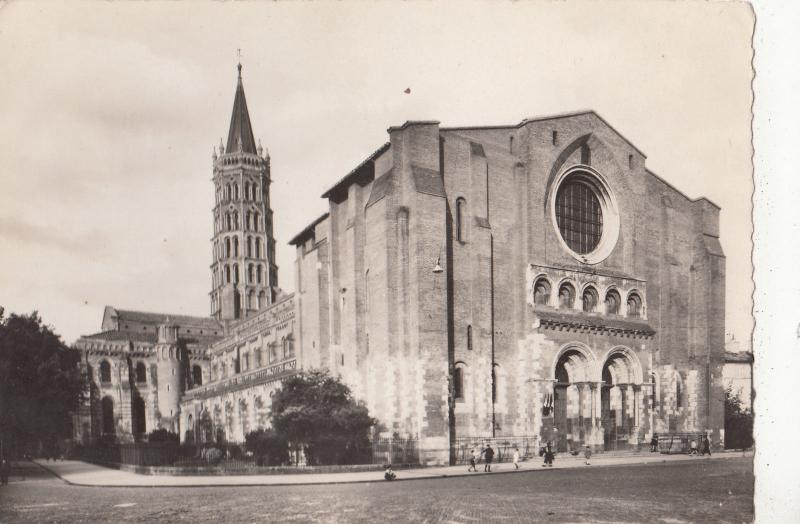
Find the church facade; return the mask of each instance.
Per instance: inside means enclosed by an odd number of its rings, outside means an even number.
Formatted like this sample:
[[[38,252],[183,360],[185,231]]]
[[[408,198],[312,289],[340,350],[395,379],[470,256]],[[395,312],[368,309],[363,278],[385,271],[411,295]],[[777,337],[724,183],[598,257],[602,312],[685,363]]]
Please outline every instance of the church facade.
[[[644,154],[593,111],[526,120],[510,126],[444,128],[438,122],[416,121],[388,128],[388,141],[323,194],[330,210],[290,240],[296,251],[295,294],[285,295],[278,287],[269,198],[270,158],[255,147],[240,77],[227,145],[214,159],[215,194],[211,318],[188,321],[165,315],[151,317],[152,331],[127,335],[119,328],[81,338],[87,365],[98,367],[104,358],[118,373],[98,393],[109,393],[118,374],[116,424],[106,424],[103,403],[90,409],[90,435],[113,429],[134,434],[141,407],[127,409],[135,394],[138,358],[156,369],[158,384],[149,387],[144,417],[149,424],[170,426],[184,435],[196,436],[200,419],[231,440],[240,442],[249,430],[269,425],[269,397],[283,378],[300,369],[325,368],[344,379],[380,422],[382,432],[418,438],[422,462],[446,462],[457,437],[533,436],[565,450],[588,445],[600,450],[636,447],[657,432],[708,432],[716,446],[723,440],[723,398],[725,258],[719,243],[719,208],[707,199],[690,199],[646,168]],[[182,378],[173,385],[162,381],[174,366]]]

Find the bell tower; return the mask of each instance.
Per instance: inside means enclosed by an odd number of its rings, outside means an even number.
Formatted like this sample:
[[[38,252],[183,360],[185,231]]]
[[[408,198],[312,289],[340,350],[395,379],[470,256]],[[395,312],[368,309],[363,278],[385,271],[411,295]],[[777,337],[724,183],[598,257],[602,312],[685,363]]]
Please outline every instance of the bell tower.
[[[213,181],[215,188],[215,206],[213,210],[214,235],[212,245],[213,256],[212,265],[211,316],[219,320],[233,320],[247,317],[275,301],[278,287],[278,270],[275,260],[275,242],[273,232],[273,214],[270,206],[269,187],[271,181],[269,153],[254,139],[242,81],[242,66],[239,62],[237,84],[227,142],[214,149],[212,156],[213,164]]]

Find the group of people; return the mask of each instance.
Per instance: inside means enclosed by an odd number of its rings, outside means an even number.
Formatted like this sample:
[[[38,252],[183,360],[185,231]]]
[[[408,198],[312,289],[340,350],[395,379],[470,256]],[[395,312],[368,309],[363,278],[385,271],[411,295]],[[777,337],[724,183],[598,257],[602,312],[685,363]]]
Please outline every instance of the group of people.
[[[703,456],[707,454],[710,456],[711,455],[710,442],[707,435],[704,435],[701,440],[699,455]],[[698,443],[696,439],[692,439],[690,446],[690,455],[698,455]]]
[[[487,443],[486,447],[481,449],[475,447],[471,450],[470,459],[470,465],[467,471],[472,471],[477,472],[477,465],[483,457],[484,463],[484,472],[491,472],[491,466],[495,456],[495,452],[491,445]],[[516,470],[520,468],[520,464],[521,456],[518,448],[515,446],[512,456],[512,462]]]
[[[699,442],[697,439],[692,438],[689,443],[689,455],[711,455],[711,444],[708,435],[703,435]],[[654,433],[650,442],[650,452],[656,452],[659,450],[659,437],[658,433]]]

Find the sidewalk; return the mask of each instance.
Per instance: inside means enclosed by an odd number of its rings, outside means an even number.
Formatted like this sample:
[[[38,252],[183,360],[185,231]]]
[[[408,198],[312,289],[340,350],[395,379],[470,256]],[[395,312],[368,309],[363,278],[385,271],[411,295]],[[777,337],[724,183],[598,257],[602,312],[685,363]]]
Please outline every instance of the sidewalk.
[[[200,487],[298,485],[383,482],[383,471],[306,474],[205,476],[141,475],[76,461],[45,462],[37,459],[37,464],[53,473],[69,484],[80,486],[109,487]],[[452,466],[430,467],[396,471],[399,480],[506,474],[574,468],[579,469],[635,464],[652,464],[666,462],[716,460],[746,456],[753,457],[752,451],[744,453],[740,451],[716,453],[710,457],[697,457],[685,455],[637,454],[622,456],[604,457],[600,454],[593,457],[591,466],[586,466],[582,458],[562,454],[558,455],[553,468],[543,468],[538,458],[521,463],[520,469],[515,471],[512,463],[493,464],[491,473],[482,473],[483,464],[479,464],[479,473],[469,473],[466,466]]]

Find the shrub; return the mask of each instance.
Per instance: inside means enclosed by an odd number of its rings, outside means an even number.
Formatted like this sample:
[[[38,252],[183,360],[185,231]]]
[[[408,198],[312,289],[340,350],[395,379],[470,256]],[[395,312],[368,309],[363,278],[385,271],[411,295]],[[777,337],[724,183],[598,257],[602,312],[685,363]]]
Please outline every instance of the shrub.
[[[220,449],[216,448],[206,448],[202,450],[201,458],[212,464],[216,465],[221,461],[223,457],[223,453]]]
[[[289,462],[288,445],[287,440],[270,429],[260,429],[249,433],[245,437],[245,449],[253,454],[256,458],[257,465],[262,466],[275,466],[284,464]]]
[[[179,438],[177,434],[166,429],[161,428],[151,431],[148,435],[148,442],[154,443],[155,442],[178,442]]]

